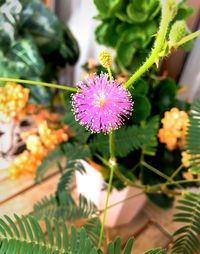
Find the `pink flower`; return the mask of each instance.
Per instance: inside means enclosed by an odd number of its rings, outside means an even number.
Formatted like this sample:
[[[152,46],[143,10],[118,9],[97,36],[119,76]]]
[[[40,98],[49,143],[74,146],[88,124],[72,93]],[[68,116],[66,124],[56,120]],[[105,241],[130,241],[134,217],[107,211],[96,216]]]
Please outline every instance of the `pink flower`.
[[[102,132],[107,133],[114,129],[116,129],[122,125],[125,119],[131,115],[133,104],[130,93],[119,83],[117,81],[113,80],[110,81],[107,74],[102,74],[99,76],[95,75],[86,79],[85,82],[80,82],[78,92],[72,96],[72,104],[74,113],[77,120],[84,126],[93,133],[97,133]]]

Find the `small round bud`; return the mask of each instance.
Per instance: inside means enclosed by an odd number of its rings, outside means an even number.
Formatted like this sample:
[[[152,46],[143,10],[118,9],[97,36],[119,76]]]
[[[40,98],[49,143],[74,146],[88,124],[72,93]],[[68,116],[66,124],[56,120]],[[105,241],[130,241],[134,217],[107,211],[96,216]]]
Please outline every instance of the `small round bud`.
[[[102,66],[106,68],[110,67],[112,63],[112,57],[108,51],[107,50],[103,50],[99,55],[99,60]]]
[[[187,28],[186,23],[185,21],[176,21],[173,25],[170,32],[169,37],[170,41],[170,45],[172,45],[172,46],[178,42],[185,36],[187,32]]]

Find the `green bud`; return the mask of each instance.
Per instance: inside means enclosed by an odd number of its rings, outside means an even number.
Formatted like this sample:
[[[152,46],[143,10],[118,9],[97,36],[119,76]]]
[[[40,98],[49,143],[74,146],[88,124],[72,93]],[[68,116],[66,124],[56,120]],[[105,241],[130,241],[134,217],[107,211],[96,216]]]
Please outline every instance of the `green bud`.
[[[169,37],[170,42],[169,40],[170,47],[174,45],[182,39],[187,33],[187,26],[185,21],[176,21],[173,25],[170,32]]]

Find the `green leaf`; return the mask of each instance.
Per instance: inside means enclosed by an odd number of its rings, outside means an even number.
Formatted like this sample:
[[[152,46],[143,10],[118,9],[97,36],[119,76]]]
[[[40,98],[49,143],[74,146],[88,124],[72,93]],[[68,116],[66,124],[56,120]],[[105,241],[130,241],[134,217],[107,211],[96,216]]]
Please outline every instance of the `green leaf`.
[[[79,200],[78,205],[75,201],[70,193],[66,191],[59,191],[56,195],[44,198],[40,201],[35,204],[33,210],[30,214],[39,220],[47,218],[50,219],[56,218],[58,220],[62,219],[71,223],[78,220],[83,219],[88,219],[83,226],[89,237],[91,241],[95,244],[97,244],[99,239],[101,224],[99,218],[96,217],[97,213],[97,208],[94,203],[91,202],[81,195],[79,196]],[[50,231],[49,240],[51,242],[53,241],[52,237],[52,233]],[[57,245],[61,245],[60,238],[58,239]],[[48,221],[46,221],[46,227],[49,229]]]
[[[146,125],[145,127],[140,127],[135,125],[129,126],[124,126],[120,128],[121,129],[115,131],[115,152],[116,156],[123,157],[127,156],[129,153],[139,149],[142,148],[144,149],[144,153],[149,154],[155,153],[155,148],[157,145],[157,141],[156,137],[158,128],[158,124],[159,120],[158,117],[153,117]],[[92,153],[99,152],[104,156],[108,158],[109,152],[108,139],[108,135],[103,134],[99,134],[97,135],[93,135],[93,137],[90,141],[89,145],[92,151]]]
[[[36,43],[39,48],[47,53],[49,53],[53,51],[59,47],[63,37],[62,31],[58,18],[43,4],[39,1],[30,0],[22,7],[24,7],[21,16],[21,25],[23,29],[33,36]]]
[[[101,16],[101,18],[105,18],[111,15],[112,15],[119,10],[122,5],[123,1],[124,0],[94,0],[94,5],[95,3],[96,7],[98,10]]]
[[[31,104],[38,104],[45,105],[43,106],[49,107],[53,99],[53,92],[50,88],[46,87],[39,86],[27,85],[25,86],[30,89],[30,93],[28,102]],[[32,80],[34,80],[33,78]]]
[[[48,170],[50,165],[52,165],[52,161],[56,161],[55,160],[60,158],[63,154],[63,152],[60,145],[58,145],[55,149],[49,152],[47,156],[43,159],[40,165],[37,169],[36,173],[35,180],[37,183],[41,182],[45,175],[45,174]]]
[[[141,146],[141,141],[139,137],[139,128],[136,126],[133,126],[129,127],[122,127],[118,130],[115,131],[115,152],[116,156],[124,157],[125,156],[129,153],[135,149],[139,149]],[[94,135],[93,138],[90,143],[91,150],[92,150],[94,154],[96,150],[97,151],[99,152],[103,155],[107,157],[108,157],[109,153],[108,139],[108,135],[102,134],[97,134],[99,135]]]
[[[147,95],[149,88],[149,87],[146,80],[144,79],[139,79],[139,80],[135,82],[134,87],[133,93],[136,94]]]
[[[176,15],[175,19],[178,20],[186,20],[188,16],[192,15],[194,13],[194,9],[193,8],[188,6],[184,3],[183,3],[179,5],[179,8]]]
[[[32,77],[36,76],[36,77],[41,75],[44,69],[44,63],[35,44],[32,39],[33,38],[29,38],[23,39],[22,37],[22,39],[18,39],[12,46],[8,55],[8,56],[10,60],[15,62],[16,64],[16,68],[17,74],[18,72],[20,76],[25,78]]]
[[[154,99],[157,111],[161,114],[165,113],[164,112],[169,110],[174,106],[176,98],[176,91],[177,89],[175,81],[174,81],[170,79],[166,79],[166,80],[161,81],[157,87],[156,88],[154,94]]]
[[[134,242],[134,240],[133,239],[129,239],[126,244],[124,250],[124,254],[131,254],[132,253],[132,249]]]
[[[88,131],[75,120],[75,117],[71,110],[69,112],[64,113],[64,124],[66,124],[70,126],[70,130],[74,133],[74,140],[80,144],[86,144],[88,139],[90,136],[91,135],[89,131]]]
[[[79,171],[80,173],[84,173],[85,171],[85,170],[82,164],[79,160],[73,160],[71,161],[67,161],[67,166],[66,164],[65,168],[62,168],[62,174],[60,178],[59,182],[57,186],[57,192],[61,192],[62,191],[71,189],[72,185],[70,184],[73,182],[75,171]],[[61,165],[60,166],[61,168]]]
[[[107,22],[106,21],[98,26],[95,31],[95,33],[96,39],[99,44],[103,44],[111,47],[115,47],[118,40],[119,34],[118,36],[117,29],[117,25],[119,24],[118,20],[114,19],[112,19]]]
[[[22,5],[20,1],[16,0],[14,1],[4,1],[4,3],[0,5],[0,35],[1,33],[0,42],[0,47],[6,52],[13,43],[14,43],[15,39],[15,35],[17,28],[17,27],[19,24],[20,16],[22,9]]]
[[[174,216],[174,220],[177,221],[184,223],[184,225],[179,228],[174,234],[174,240],[173,245],[171,250],[173,254],[178,253],[189,253],[193,254],[197,253],[200,249],[200,242],[198,237],[200,230],[199,231],[200,225],[199,223],[200,219],[200,215],[199,211],[200,207],[200,194],[198,193],[187,193],[184,198],[185,199],[180,200],[181,206],[176,207],[181,212],[177,212]]]
[[[143,150],[143,154],[151,156],[154,156],[156,154],[157,144],[158,146],[157,136],[159,125],[159,117],[155,116],[149,120],[149,121],[145,127],[144,125],[144,129],[143,129],[145,133],[144,132],[145,139],[144,139],[142,148]]]
[[[120,42],[122,43],[118,44],[117,51],[117,56],[116,61],[121,65],[127,67],[130,65],[134,56],[134,54],[136,51],[136,49],[134,47],[132,42],[127,43],[125,42]]]
[[[133,122],[138,123],[145,120],[150,116],[151,110],[151,105],[147,97],[143,95],[135,94],[133,89],[133,97],[134,105],[132,118]]]
[[[190,164],[189,169],[191,172],[195,174],[199,174],[200,172],[200,165],[199,161],[200,157],[200,144],[199,140],[200,134],[200,98],[197,98],[193,104],[192,106],[190,118],[189,116],[189,125],[187,131],[186,143],[186,147],[187,153],[191,156],[190,160]]]
[[[65,254],[72,253],[76,253],[76,250],[79,249],[79,246],[84,246],[87,242],[87,249],[84,248],[85,251],[80,252],[83,254],[93,253],[97,254],[97,251],[95,247],[92,243],[87,234],[85,229],[83,227],[79,232],[72,226],[70,236],[68,241],[68,232],[67,227],[63,221],[62,223],[62,227],[60,227],[58,220],[54,219],[54,223],[55,231],[53,231],[50,220],[46,218],[45,221],[46,229],[48,233],[50,240],[46,242],[45,235],[39,223],[33,217],[29,216],[27,218],[27,223],[29,224],[34,236],[34,239],[29,239],[27,232],[21,231],[24,226],[23,221],[20,217],[16,216],[18,224],[21,237],[19,238],[15,235],[10,236],[7,226],[6,222],[2,219],[0,220],[2,226],[6,233],[6,235],[2,235],[0,232],[0,252],[5,254],[14,253],[27,253],[25,254],[34,253],[40,254],[49,253],[61,253]],[[96,252],[91,252],[94,250]],[[81,235],[81,237],[78,236]]]
[[[151,250],[145,252],[144,254],[166,254],[166,250],[165,250],[161,248],[155,248]]]
[[[127,9],[127,13],[132,22],[136,23],[140,23],[145,22],[150,16],[150,19],[154,18],[160,10],[160,6],[158,1],[156,0],[141,0],[140,4],[138,6],[138,2],[137,0],[133,0],[128,4]]]

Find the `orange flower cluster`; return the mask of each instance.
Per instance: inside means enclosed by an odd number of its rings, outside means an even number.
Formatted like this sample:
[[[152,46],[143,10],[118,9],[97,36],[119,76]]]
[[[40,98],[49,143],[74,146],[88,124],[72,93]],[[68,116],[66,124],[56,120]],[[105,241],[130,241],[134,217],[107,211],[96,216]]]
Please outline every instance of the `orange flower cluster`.
[[[187,151],[183,151],[181,155],[182,155],[182,159],[181,160],[184,167],[188,168],[190,165],[190,160],[191,156]],[[192,172],[188,171],[183,173],[183,177],[188,180],[190,180],[194,179],[194,177],[195,175]],[[199,180],[200,178],[200,174],[199,174],[197,175],[196,176]],[[200,156],[198,155],[197,155],[198,157]]]
[[[30,136],[30,133],[24,133],[22,136],[25,142],[27,150],[26,150],[15,159],[11,167],[10,168],[10,172],[11,178],[15,178],[22,174],[29,173],[34,174],[36,170],[45,156],[52,150],[56,147],[55,146],[61,142],[66,141],[68,140],[68,136],[66,132],[66,127],[64,127],[60,129],[54,130],[50,128],[49,127],[46,120],[44,120],[39,124],[37,128],[37,132],[33,133]]]
[[[187,151],[183,151],[181,154],[182,158],[181,157],[181,161],[184,167],[188,168],[190,165],[190,160],[191,156],[188,152],[187,154]]]
[[[180,111],[179,109],[174,107],[170,111],[166,111],[164,115],[164,117],[161,121],[164,127],[160,129],[158,135],[159,138],[161,143],[165,143],[168,149],[171,150],[178,148],[183,149],[185,144],[186,133],[188,121],[188,116],[186,112],[184,111]]]
[[[8,122],[12,119],[18,116],[24,108],[28,100],[29,92],[29,90],[18,84],[10,82],[8,82],[4,87],[0,87],[0,121],[4,122]]]

